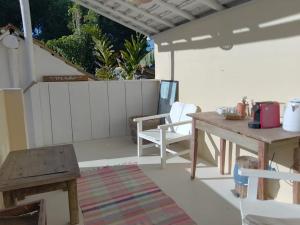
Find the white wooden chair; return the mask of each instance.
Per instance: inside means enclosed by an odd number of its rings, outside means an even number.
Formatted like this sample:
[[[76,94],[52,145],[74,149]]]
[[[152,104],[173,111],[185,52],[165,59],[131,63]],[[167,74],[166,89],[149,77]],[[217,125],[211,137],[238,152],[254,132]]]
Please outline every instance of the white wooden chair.
[[[239,172],[240,175],[249,177],[248,182],[248,191],[246,199],[241,199],[241,204],[240,206],[241,210],[242,224],[245,225],[260,224],[281,225],[300,224],[300,205],[284,203],[272,200],[258,200],[257,198],[258,182],[259,178],[265,178],[279,180],[290,180],[300,182],[300,174],[284,173],[272,171],[262,170],[245,169],[241,168]]]
[[[166,148],[170,144],[182,141],[191,139],[191,118],[185,114],[197,112],[197,106],[190,104],[186,104],[178,102],[174,102],[172,106],[169,114],[163,114],[138,118],[134,119],[137,123],[137,151],[138,157],[143,156],[143,149],[154,146],[159,146],[160,150],[161,164],[162,168],[165,166],[167,158],[166,152],[168,151],[174,154],[174,152]],[[158,126],[157,129],[143,130],[143,121],[154,119],[158,118],[165,118],[166,124]],[[143,145],[143,139],[146,139],[154,144]],[[180,155],[187,154],[189,150],[187,150],[175,155]]]

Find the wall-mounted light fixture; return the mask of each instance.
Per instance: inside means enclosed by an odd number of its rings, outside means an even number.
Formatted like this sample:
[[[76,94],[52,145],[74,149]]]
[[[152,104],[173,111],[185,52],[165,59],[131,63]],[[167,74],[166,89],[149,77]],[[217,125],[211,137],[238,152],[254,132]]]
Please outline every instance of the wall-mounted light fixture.
[[[6,31],[6,32],[0,35],[0,40],[4,46],[10,49],[18,49],[19,47],[19,41],[17,37],[12,33],[10,31]]]

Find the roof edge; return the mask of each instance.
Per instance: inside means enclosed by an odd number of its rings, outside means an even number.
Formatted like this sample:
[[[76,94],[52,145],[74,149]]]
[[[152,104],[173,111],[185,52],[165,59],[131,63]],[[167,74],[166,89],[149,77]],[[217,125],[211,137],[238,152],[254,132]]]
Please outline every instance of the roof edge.
[[[90,79],[94,80],[98,80],[94,77],[94,75],[86,71],[79,66],[71,62],[67,59],[58,53],[47,47],[45,43],[37,39],[33,38],[33,43],[51,54],[53,56],[64,62],[68,65],[74,68],[80,72],[84,75],[87,75]],[[11,24],[7,24],[6,26],[2,27],[0,27],[0,35],[1,33],[2,32],[11,31],[13,30],[20,38],[24,39],[24,35],[23,34],[18,28]]]

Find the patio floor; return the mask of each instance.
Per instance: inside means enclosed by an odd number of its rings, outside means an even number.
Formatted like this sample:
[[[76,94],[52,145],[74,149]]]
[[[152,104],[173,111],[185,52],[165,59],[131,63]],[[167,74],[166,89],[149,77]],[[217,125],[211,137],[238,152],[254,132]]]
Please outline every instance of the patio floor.
[[[232,176],[220,176],[218,168],[202,161],[198,166],[196,177],[194,181],[190,181],[190,162],[180,157],[177,157],[169,160],[167,166],[164,170],[160,169],[160,157],[154,154],[160,153],[154,149],[147,152],[150,156],[144,156],[138,160],[136,156],[136,145],[132,143],[129,137],[120,137],[114,138],[76,143],[74,145],[80,168],[85,169],[108,165],[116,165],[132,163],[138,163],[143,170],[164,192],[175,200],[179,206],[183,208],[192,218],[199,225],[241,225],[239,210],[239,200],[234,197],[230,191],[234,186]],[[69,222],[67,192],[57,191],[55,192],[28,197],[25,201],[30,201],[34,199],[44,198],[47,202],[47,216],[49,225],[65,225]],[[83,224],[82,219],[82,215],[80,215],[80,224]]]

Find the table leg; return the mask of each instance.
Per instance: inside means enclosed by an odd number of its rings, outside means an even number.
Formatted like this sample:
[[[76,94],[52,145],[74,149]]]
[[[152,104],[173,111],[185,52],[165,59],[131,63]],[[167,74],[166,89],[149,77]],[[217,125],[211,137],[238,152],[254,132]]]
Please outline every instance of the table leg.
[[[16,205],[16,201],[14,197],[13,192],[9,191],[5,191],[4,193],[3,191],[3,200],[4,206],[5,208],[9,208],[14,206]]]
[[[240,152],[241,148],[239,145],[236,145],[236,157],[235,155],[236,159],[240,156]]]
[[[224,174],[225,163],[226,147],[226,140],[221,138],[220,141],[220,172],[223,176]]]
[[[198,129],[196,127],[196,121],[194,118],[192,121],[192,137],[191,144],[192,158],[191,175],[191,179],[194,179],[195,177],[197,163],[198,149]]]
[[[293,185],[293,200],[294,204],[300,204],[300,183],[298,182],[294,182]],[[294,172],[296,173],[300,173],[300,149],[299,147],[294,150]]]
[[[77,186],[76,179],[75,179],[67,182],[68,190],[69,207],[70,219],[70,225],[74,225],[79,223],[79,212],[78,207],[77,190]]]
[[[268,169],[268,161],[269,163],[268,156],[269,144],[262,142],[260,142],[259,145],[258,155],[259,167],[260,170],[264,170]],[[262,178],[259,179],[258,190],[258,199],[263,200],[267,199],[266,198],[266,180]]]

